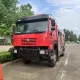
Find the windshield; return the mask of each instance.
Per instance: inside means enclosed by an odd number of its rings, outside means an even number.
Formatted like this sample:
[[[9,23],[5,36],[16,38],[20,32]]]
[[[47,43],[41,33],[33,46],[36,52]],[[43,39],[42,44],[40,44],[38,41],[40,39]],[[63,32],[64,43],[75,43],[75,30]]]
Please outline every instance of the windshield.
[[[30,20],[25,22],[21,22],[17,23],[15,30],[15,33],[37,33],[35,32],[39,33],[37,32],[43,32],[48,30],[48,19],[46,20],[41,20],[43,19],[39,20],[41,19],[37,20]]]

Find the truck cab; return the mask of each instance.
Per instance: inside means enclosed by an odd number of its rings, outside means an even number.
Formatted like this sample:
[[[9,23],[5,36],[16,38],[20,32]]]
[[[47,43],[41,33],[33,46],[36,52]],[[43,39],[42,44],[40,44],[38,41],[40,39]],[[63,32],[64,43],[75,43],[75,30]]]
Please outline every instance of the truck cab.
[[[49,65],[53,67],[54,65],[55,67],[56,61],[57,61],[59,56],[58,53],[58,27],[54,19],[54,18],[47,14],[40,14],[42,15],[38,15],[27,17],[22,18],[17,20],[16,22],[16,26],[14,27],[12,41],[14,48],[14,52],[13,50],[12,54],[17,54],[21,56],[23,60],[23,62],[28,63],[29,63],[33,60],[45,60],[49,62]]]

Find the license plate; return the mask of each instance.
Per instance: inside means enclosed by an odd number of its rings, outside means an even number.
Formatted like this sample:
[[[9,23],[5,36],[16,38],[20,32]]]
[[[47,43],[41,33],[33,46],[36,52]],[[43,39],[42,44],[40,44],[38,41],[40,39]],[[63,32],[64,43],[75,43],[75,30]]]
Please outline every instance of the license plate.
[[[45,54],[45,52],[44,51],[40,51],[40,54]]]

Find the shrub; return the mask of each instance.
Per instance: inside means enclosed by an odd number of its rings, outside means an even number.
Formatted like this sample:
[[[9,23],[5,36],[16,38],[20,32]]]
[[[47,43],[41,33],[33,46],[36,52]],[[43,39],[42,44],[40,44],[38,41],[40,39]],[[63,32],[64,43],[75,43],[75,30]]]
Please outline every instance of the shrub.
[[[11,53],[14,49],[14,47],[12,47],[7,51]]]

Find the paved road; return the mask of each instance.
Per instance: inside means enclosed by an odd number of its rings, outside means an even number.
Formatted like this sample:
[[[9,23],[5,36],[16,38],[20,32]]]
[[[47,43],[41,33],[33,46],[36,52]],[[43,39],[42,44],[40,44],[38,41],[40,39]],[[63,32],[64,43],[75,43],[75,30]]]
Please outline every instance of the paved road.
[[[0,52],[4,51],[8,51],[10,47],[11,48],[13,46],[7,46],[3,45],[5,46],[0,46]]]
[[[69,44],[66,46],[66,50],[65,55],[62,59],[61,57],[59,62],[57,62],[56,67],[52,68],[48,67],[46,63],[45,64],[41,63],[40,64],[36,63],[32,63],[28,65],[23,64],[21,61],[11,65],[3,68],[4,80],[80,80],[80,45],[76,44]]]

